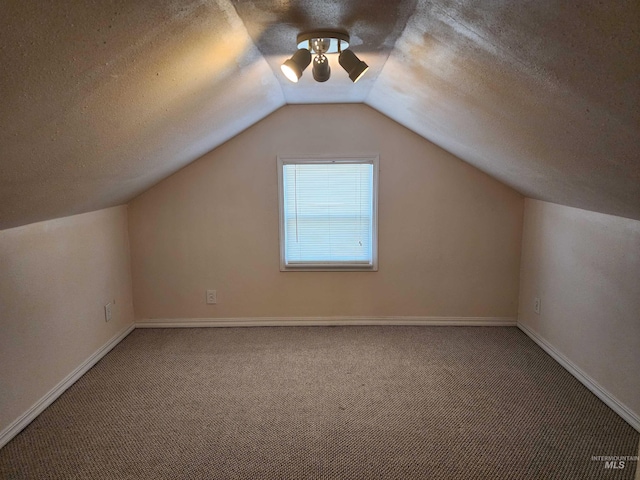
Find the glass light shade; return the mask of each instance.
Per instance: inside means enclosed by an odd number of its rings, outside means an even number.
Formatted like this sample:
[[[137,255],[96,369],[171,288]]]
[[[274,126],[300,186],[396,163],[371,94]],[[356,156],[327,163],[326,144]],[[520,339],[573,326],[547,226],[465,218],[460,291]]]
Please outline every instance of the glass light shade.
[[[288,80],[289,80],[294,83],[297,83],[301,75],[301,73],[297,73],[298,69],[295,68],[295,66],[291,66],[286,63],[291,61],[287,60],[286,62],[281,65],[281,70]]]

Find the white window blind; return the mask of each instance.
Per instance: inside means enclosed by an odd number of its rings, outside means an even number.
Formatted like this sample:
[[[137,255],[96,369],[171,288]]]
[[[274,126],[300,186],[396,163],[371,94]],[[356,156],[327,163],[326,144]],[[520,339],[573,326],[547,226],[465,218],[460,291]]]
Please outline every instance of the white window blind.
[[[286,269],[304,268],[311,269],[376,269],[376,211],[377,158],[323,159],[279,159],[281,234],[281,268]]]

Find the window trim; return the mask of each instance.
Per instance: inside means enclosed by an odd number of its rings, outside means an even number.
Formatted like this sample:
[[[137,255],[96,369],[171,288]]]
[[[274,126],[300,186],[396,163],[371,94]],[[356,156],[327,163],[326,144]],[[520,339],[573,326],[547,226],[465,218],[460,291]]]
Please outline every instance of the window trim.
[[[280,270],[284,272],[299,271],[358,271],[363,272],[378,271],[378,185],[379,155],[277,155],[278,190],[279,228]],[[371,264],[345,263],[341,264],[324,262],[291,264],[287,265],[285,259],[285,232],[283,167],[288,164],[315,164],[337,163],[367,163],[373,165],[372,206],[372,236],[371,240],[372,256]]]

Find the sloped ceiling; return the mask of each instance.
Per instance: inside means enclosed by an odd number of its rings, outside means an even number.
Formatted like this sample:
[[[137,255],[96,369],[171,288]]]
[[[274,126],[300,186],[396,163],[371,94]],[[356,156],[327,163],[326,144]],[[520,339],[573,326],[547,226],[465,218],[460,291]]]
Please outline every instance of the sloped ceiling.
[[[601,2],[593,0],[579,2],[527,1],[403,0],[399,1],[225,0],[60,0],[48,2],[27,0],[2,2],[0,37],[0,229],[121,204],[287,103],[365,103],[530,197],[640,220],[640,3],[634,1]],[[315,83],[308,71],[296,86],[285,81],[278,66],[295,51],[295,36],[299,31],[323,27],[345,28],[351,33],[353,50],[372,67],[363,80],[353,85],[332,58],[332,78],[324,84]]]
[[[0,61],[3,72],[0,78],[2,113],[0,128],[1,161],[0,200],[0,228],[89,211],[123,203],[285,104],[283,94],[274,73],[253,43],[232,4],[228,1],[118,0],[25,0],[1,2]]]
[[[585,209],[640,219],[640,4],[637,0],[609,2],[585,0],[579,2],[525,1],[459,1],[442,0],[420,2],[367,99],[368,104],[447,150],[530,197]]]

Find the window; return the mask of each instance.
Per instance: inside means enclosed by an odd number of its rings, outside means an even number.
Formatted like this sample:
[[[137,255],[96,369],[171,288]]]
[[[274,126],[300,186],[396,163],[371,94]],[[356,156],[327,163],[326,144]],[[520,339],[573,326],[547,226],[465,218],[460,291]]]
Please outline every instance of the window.
[[[278,156],[278,169],[280,222],[280,254],[282,271],[299,270],[377,270],[377,193],[378,157],[288,157]]]

